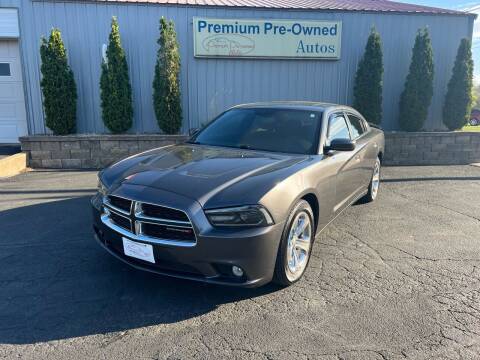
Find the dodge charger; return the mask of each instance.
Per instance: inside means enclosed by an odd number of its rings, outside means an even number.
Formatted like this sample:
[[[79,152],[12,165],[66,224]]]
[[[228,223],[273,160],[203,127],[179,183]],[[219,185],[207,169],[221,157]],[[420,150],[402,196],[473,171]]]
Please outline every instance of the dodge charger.
[[[153,149],[122,160],[101,171],[98,176],[98,192],[92,199],[94,235],[98,243],[112,255],[136,268],[164,275],[219,284],[249,287],[259,286],[273,281],[286,287],[300,279],[307,268],[316,236],[346,208],[356,202],[370,202],[376,199],[379,191],[381,162],[384,154],[384,133],[378,128],[368,123],[361,114],[351,107],[317,102],[274,102],[240,105],[227,110],[191,136],[185,143]]]

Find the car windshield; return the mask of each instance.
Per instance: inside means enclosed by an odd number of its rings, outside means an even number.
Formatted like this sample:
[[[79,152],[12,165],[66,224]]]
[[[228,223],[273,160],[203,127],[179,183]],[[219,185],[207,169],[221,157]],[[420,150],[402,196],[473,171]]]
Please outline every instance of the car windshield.
[[[277,152],[304,154],[314,154],[318,143],[319,129],[322,115],[321,111],[300,110],[269,108],[238,108],[227,111],[214,120],[189,141],[198,144]]]

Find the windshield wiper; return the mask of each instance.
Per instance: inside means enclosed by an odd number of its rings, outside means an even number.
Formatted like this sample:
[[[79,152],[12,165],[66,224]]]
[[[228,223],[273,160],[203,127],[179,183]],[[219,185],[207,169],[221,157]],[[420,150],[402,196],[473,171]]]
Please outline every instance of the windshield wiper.
[[[237,149],[254,150],[258,150],[251,147],[251,146],[246,144],[234,145],[214,144],[203,143],[196,141],[190,140],[185,142],[191,144],[203,145],[220,147],[224,147]]]
[[[254,150],[250,145],[242,144],[241,143],[238,147],[238,148],[243,149]]]

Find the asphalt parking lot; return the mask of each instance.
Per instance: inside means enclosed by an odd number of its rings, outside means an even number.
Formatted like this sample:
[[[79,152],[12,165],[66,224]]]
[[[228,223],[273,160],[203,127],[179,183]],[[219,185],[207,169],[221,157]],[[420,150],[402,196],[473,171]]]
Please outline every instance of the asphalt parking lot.
[[[0,181],[0,358],[51,359],[69,358],[108,359],[226,359],[476,359],[480,358],[480,168],[471,166],[445,167],[392,167],[384,169],[381,191],[376,204],[352,206],[317,239],[309,268],[302,282],[285,289],[269,286],[257,289],[238,289],[165,278],[133,269],[113,258],[95,243],[91,234],[89,199],[96,187],[96,173],[41,171],[28,173]]]

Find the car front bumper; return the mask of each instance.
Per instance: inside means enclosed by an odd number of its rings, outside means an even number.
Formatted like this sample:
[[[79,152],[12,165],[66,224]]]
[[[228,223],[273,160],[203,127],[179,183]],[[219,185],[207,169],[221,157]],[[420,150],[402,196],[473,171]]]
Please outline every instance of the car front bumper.
[[[187,203],[191,200],[179,198],[175,205],[180,207],[187,212],[194,226],[197,240],[194,246],[185,247],[156,243],[130,238],[130,240],[152,244],[155,264],[124,255],[122,237],[129,237],[116,231],[102,221],[102,207],[98,193],[92,200],[93,223],[94,235],[98,243],[114,256],[135,268],[163,275],[224,285],[248,287],[255,287],[263,285],[272,280],[279,243],[283,229],[283,223],[261,228],[237,228],[219,229],[211,226],[202,211],[195,211],[200,206],[195,202],[194,207]],[[232,266],[238,266],[244,271],[244,275],[240,277],[235,276],[232,271]],[[168,201],[170,197],[166,194],[157,194],[164,200]]]

